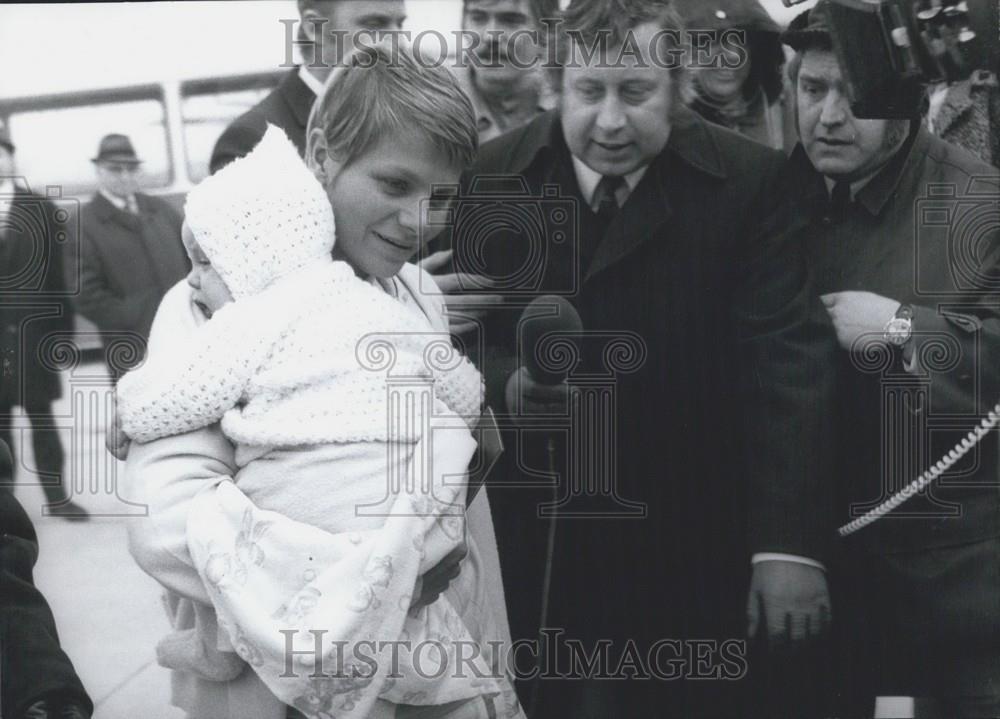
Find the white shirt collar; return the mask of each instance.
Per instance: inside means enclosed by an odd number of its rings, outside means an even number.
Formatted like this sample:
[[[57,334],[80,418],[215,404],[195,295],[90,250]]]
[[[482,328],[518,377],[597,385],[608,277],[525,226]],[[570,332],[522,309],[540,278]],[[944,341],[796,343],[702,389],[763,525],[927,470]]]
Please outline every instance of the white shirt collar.
[[[119,197],[108,192],[103,189],[99,189],[98,192],[106,199],[118,209],[124,211],[128,211],[128,203],[127,199]]]
[[[601,179],[602,175],[588,166],[573,154],[572,159],[576,177],[581,194],[589,206],[596,211],[593,205],[594,194]],[[649,165],[645,165],[624,176],[626,188],[620,191],[616,198],[620,207],[642,179]]]
[[[300,78],[305,85],[318,97],[319,97],[323,89],[323,83],[310,73],[305,65],[300,65],[298,72]]]

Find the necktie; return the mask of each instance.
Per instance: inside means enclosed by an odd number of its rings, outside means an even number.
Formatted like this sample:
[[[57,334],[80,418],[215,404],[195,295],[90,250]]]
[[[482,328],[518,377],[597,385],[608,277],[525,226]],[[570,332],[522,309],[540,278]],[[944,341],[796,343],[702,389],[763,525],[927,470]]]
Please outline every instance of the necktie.
[[[134,215],[138,215],[139,211],[136,199],[134,195],[130,195],[127,199],[126,204],[126,208],[128,212]]]
[[[845,181],[837,181],[834,186],[831,194],[830,209],[830,217],[836,221],[842,220],[846,215],[851,202],[850,184]]]
[[[597,205],[596,214],[605,230],[610,221],[618,211],[619,207],[617,197],[618,192],[625,184],[624,177],[605,175],[600,180],[595,190],[594,199]]]
[[[596,205],[595,218],[593,232],[582,231],[581,259],[584,267],[588,266],[597,248],[604,236],[611,221],[617,213],[619,209],[617,198],[617,192],[626,184],[622,176],[603,176],[595,189],[593,198]]]

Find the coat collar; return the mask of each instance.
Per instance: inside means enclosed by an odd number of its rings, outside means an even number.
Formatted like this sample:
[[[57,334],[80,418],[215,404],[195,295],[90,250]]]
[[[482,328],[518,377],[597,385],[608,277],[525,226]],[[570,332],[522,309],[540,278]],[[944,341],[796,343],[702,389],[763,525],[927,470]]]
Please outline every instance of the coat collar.
[[[586,280],[627,256],[652,237],[658,236],[658,230],[673,214],[670,198],[671,168],[677,161],[695,171],[717,179],[725,179],[728,175],[721,151],[706,122],[687,108],[681,108],[675,115],[669,139],[665,148],[650,164],[642,180],[630,194],[622,210],[610,224],[585,273]],[[516,174],[537,174],[548,179],[560,167],[565,174],[563,180],[576,182],[569,151],[563,136],[559,110],[555,109],[541,115],[512,137],[510,171]]]
[[[113,204],[100,192],[96,192],[90,203],[97,219],[102,222],[116,222],[131,229],[139,225],[139,219],[129,213],[119,209]],[[140,193],[136,193],[135,198],[141,214],[146,215],[157,213],[157,208],[155,204],[149,202],[147,197]]]
[[[903,146],[875,176],[872,180],[858,191],[856,199],[872,216],[878,216],[905,177],[912,176],[918,163],[922,162],[926,155],[930,134],[920,121],[914,121],[915,127],[911,127],[909,135]]]
[[[915,128],[911,128],[910,134],[901,148],[877,174],[857,192],[854,200],[870,214],[878,217],[903,180],[916,172],[917,165],[924,160],[930,140],[929,131],[920,122],[915,122]],[[814,202],[818,208],[825,208],[828,199],[828,195],[820,174],[812,165],[801,143],[797,143],[789,160],[792,170],[792,192],[798,192],[801,200],[803,191],[809,200]]]
[[[311,109],[316,99],[316,95],[305,83],[299,75],[299,69],[295,68],[287,73],[280,83],[277,89],[289,110],[301,127],[305,130]]]

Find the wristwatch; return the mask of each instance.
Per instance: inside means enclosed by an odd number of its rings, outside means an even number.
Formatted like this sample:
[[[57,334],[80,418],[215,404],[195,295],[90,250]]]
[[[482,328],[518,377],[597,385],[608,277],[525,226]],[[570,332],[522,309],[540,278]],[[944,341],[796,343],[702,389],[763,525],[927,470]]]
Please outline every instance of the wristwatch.
[[[912,333],[913,307],[907,304],[901,304],[893,317],[886,323],[883,333],[883,337],[886,343],[895,347],[902,347],[910,340]]]

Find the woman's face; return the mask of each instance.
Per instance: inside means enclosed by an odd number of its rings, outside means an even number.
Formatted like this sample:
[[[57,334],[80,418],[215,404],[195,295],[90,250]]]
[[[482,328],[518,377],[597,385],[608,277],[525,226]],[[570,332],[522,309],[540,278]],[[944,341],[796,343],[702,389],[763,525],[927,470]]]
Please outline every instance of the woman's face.
[[[734,98],[740,92],[750,73],[752,59],[743,37],[734,33],[726,36],[726,44],[713,43],[711,47],[711,57],[722,67],[698,69],[696,77],[702,91],[713,99],[723,101]],[[738,47],[742,49],[742,58]],[[715,58],[722,58],[720,62]]]
[[[336,223],[336,239],[333,252],[334,258],[347,261],[360,275],[388,278],[397,274],[404,264],[415,255],[421,245],[439,234],[444,225],[430,225],[425,216],[433,191],[443,185],[457,185],[461,169],[450,164],[446,155],[427,138],[412,133],[384,139],[369,151],[346,166],[326,154],[322,140],[320,150],[313,154],[313,168],[326,190],[333,209]]]

